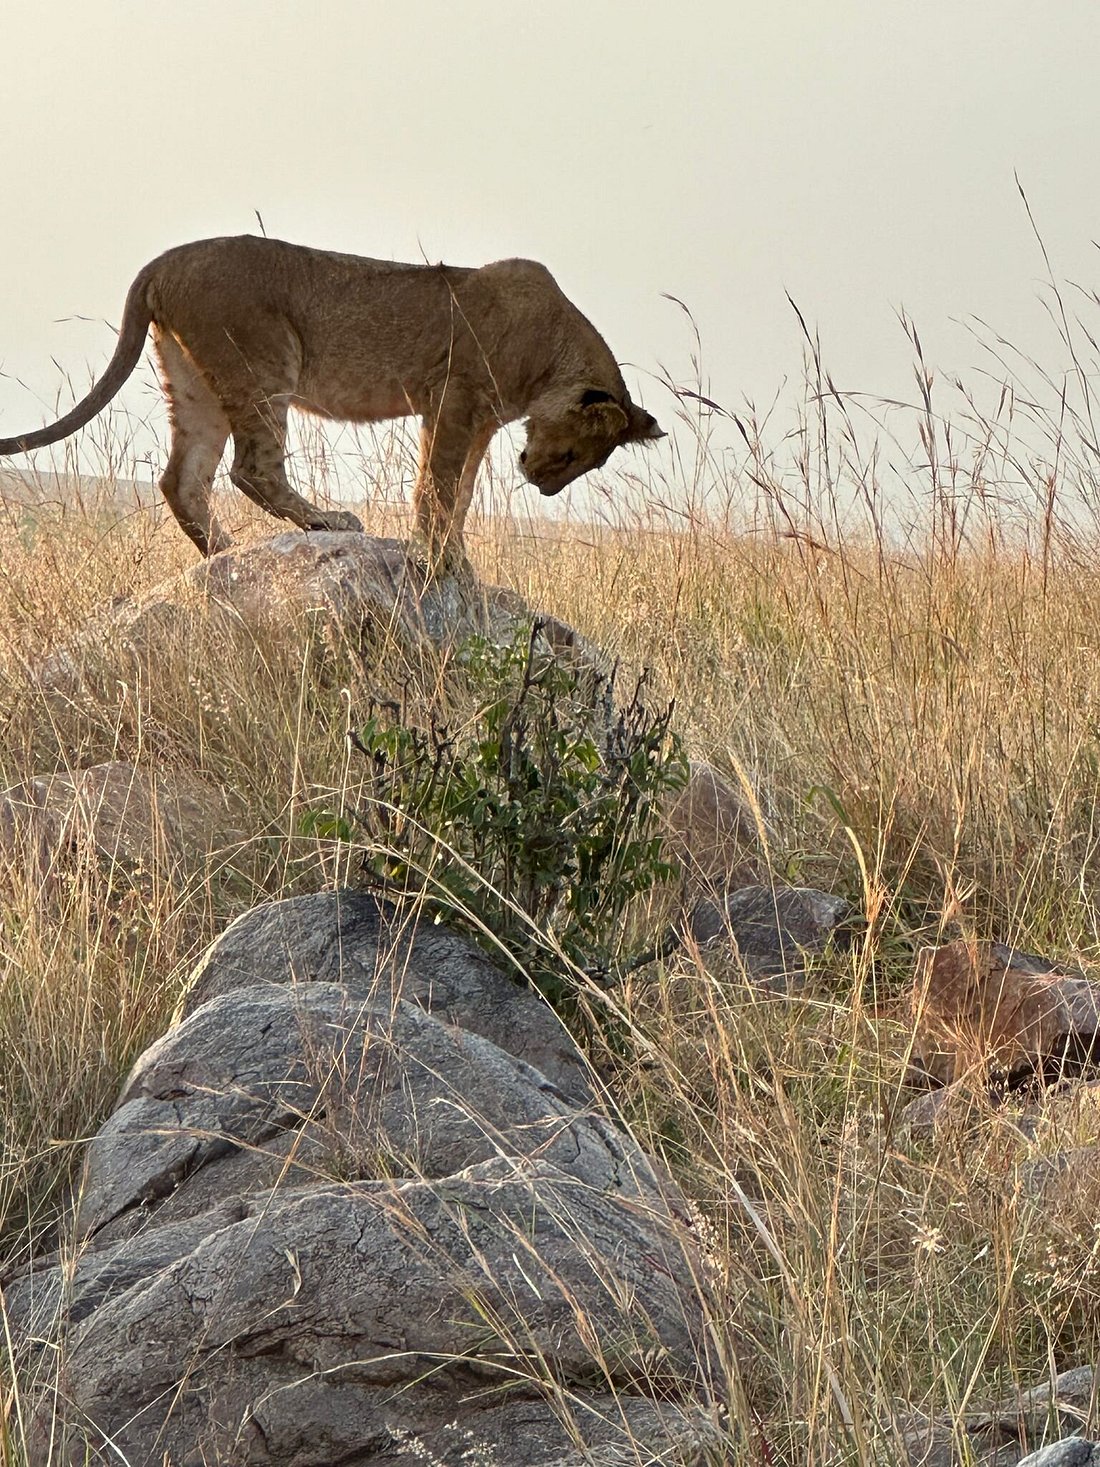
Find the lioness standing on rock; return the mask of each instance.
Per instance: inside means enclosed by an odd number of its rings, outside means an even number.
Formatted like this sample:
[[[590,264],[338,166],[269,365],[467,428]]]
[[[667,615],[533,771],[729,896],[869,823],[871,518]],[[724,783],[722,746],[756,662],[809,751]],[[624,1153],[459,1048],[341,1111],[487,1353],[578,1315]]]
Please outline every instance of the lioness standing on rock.
[[[514,258],[477,268],[392,263],[307,248],[261,237],[241,236],[198,241],[167,251],[141,270],[127,295],[115,355],[86,398],[55,424],[0,442],[0,456],[54,444],[83,426],[113,398],[137,366],[151,324],[172,423],[171,453],[160,486],[175,517],[203,554],[217,553],[232,543],[211,510],[211,485],[228,436],[233,435],[232,482],[262,508],[304,529],[357,530],[362,526],[350,512],[319,510],[290,488],[284,462],[288,408],[338,420],[370,422],[414,414],[422,417],[419,471],[413,494],[418,547],[434,571],[464,563],[462,530],[479,465],[497,428],[526,415],[527,444],[519,459],[526,478],[545,495],[556,494],[577,477],[603,464],[617,446],[664,436],[654,418],[631,401],[615,360],[600,334],[561,292],[548,270],[534,262]]]

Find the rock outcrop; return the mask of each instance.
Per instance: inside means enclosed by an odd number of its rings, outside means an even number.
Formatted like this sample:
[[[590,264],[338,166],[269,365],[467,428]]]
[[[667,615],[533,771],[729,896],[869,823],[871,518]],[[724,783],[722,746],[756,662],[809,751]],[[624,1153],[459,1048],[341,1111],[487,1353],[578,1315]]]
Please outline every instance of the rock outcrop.
[[[72,1258],[43,1262],[6,1286],[4,1307],[19,1348],[59,1361],[37,1410],[32,1460],[191,1464],[382,1464],[404,1456],[454,1466],[483,1458],[498,1467],[637,1460],[689,1467],[718,1441],[719,1370],[712,1356],[702,1269],[680,1194],[597,1103],[583,1061],[551,1012],[458,936],[411,920],[361,894],[341,893],[272,904],[237,920],[199,964],[179,1023],[140,1058],[112,1115],[89,1144]]]
[[[228,646],[239,636],[298,626],[308,631],[312,642],[339,645],[367,658],[388,641],[404,648],[454,648],[475,634],[509,643],[534,614],[514,592],[446,576],[426,583],[424,571],[410,559],[407,543],[353,532],[284,532],[265,541],[220,552],[151,590],[139,599],[121,603],[69,645],[55,653],[40,670],[39,682],[47,697],[79,700],[88,678],[95,678],[104,655],[137,679],[155,670],[167,649],[178,648],[182,639],[198,636]],[[602,667],[604,659],[569,627],[551,617],[539,617],[544,646]]]

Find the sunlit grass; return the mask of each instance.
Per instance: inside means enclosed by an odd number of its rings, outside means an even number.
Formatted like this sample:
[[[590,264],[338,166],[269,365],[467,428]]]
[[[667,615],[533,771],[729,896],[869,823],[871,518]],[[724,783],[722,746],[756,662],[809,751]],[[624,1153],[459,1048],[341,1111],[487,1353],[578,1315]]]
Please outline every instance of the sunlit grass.
[[[891,1425],[913,1410],[966,1411],[1011,1387],[1096,1358],[1100,1340],[1095,1179],[1084,1178],[1074,1204],[1045,1209],[1028,1190],[1028,1164],[1038,1152],[1010,1109],[976,1103],[969,1123],[915,1139],[897,1123],[908,1091],[903,993],[917,946],[961,931],[1092,964],[1100,954],[1100,551],[1087,373],[1062,380],[1016,360],[1006,388],[946,386],[955,416],[944,414],[914,333],[917,381],[911,410],[844,400],[808,340],[807,392],[776,442],[766,413],[723,411],[688,393],[668,402],[681,419],[673,457],[625,460],[581,518],[528,523],[500,512],[473,521],[469,543],[482,574],[573,626],[674,699],[688,750],[755,791],[769,838],[765,856],[773,876],[846,894],[868,923],[852,949],[821,962],[801,1002],[769,1000],[704,953],[638,971],[613,996],[616,1042],[601,1059],[641,1141],[665,1157],[697,1212],[750,1460],[817,1464],[889,1460]],[[168,640],[154,673],[136,682],[109,648],[96,650],[81,698],[46,697],[37,670],[93,615],[192,563],[192,548],[162,514],[59,501],[17,511],[0,573],[0,782],[114,758],[191,769],[227,795],[239,839],[183,886],[129,884],[88,855],[48,903],[15,858],[0,873],[0,1246],[9,1261],[52,1243],[79,1142],[105,1117],[127,1065],[167,1023],[195,956],[226,921],[256,901],[346,879],[348,853],[299,835],[301,809],[353,780],[344,731],[392,676],[412,703],[440,698],[439,668],[392,660],[373,672],[336,659],[323,679],[301,636],[272,629],[214,643],[199,624]],[[357,469],[371,530],[402,535],[409,464],[400,436],[376,443]],[[320,491],[347,485],[347,466],[306,434],[297,471]],[[272,529],[233,500],[229,509],[248,539]],[[489,505],[514,508],[501,467],[486,486]],[[8,1437],[0,1462],[19,1462],[16,1410],[9,1398]],[[1097,1140],[1087,1114],[1067,1132],[1074,1146]]]

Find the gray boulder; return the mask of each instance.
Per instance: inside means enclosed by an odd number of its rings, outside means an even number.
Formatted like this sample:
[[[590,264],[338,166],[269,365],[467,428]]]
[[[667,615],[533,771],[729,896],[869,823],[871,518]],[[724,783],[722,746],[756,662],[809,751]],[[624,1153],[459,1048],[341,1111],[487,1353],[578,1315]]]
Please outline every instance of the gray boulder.
[[[1069,1438],[1046,1447],[1021,1459],[1018,1467],[1100,1467],[1100,1443],[1077,1438]]]
[[[200,563],[152,593],[142,609],[201,597],[253,622],[301,610],[324,615],[345,638],[357,645],[375,638],[380,629],[412,641],[424,638],[440,646],[453,646],[477,632],[509,641],[519,622],[532,614],[522,599],[508,589],[482,585],[465,576],[445,576],[425,583],[425,569],[411,559],[407,542],[360,533],[312,531],[307,534],[289,531],[251,545],[232,548]],[[557,650],[584,651],[580,637],[562,623],[542,617],[545,640]]]
[[[108,1296],[68,1335],[65,1373],[70,1454],[101,1450],[108,1438],[130,1463],[229,1461],[247,1463],[379,1462],[404,1433],[421,1443],[440,1436],[472,1389],[552,1405],[559,1389],[591,1404],[598,1395],[687,1400],[708,1392],[705,1327],[690,1269],[675,1230],[602,1194],[546,1162],[498,1158],[436,1182],[381,1182],[291,1186],[241,1199],[235,1214],[217,1210],[201,1243],[187,1227],[173,1231],[179,1256]],[[702,1434],[705,1415],[682,1408],[669,1414]],[[554,1410],[542,1410],[543,1430],[567,1440]]]
[[[448,1024],[403,1000],[358,997],[347,985],[318,982],[298,987],[267,985],[236,990],[212,999],[154,1045],[139,1060],[112,1115],[89,1145],[77,1218],[77,1237],[116,1239],[143,1229],[154,1212],[159,1223],[194,1216],[224,1198],[287,1182],[298,1186],[312,1178],[442,1177],[495,1155],[540,1155],[598,1191],[615,1190],[642,1200],[660,1193],[652,1168],[632,1142],[596,1112],[577,1109],[543,1074],[473,1032]]]
[[[575,1102],[593,1098],[587,1063],[552,1010],[534,994],[499,969],[471,940],[365,893],[343,890],[271,902],[243,914],[220,935],[194,970],[181,1009],[185,1016],[212,998],[258,982],[283,985],[335,982],[344,984],[353,997],[413,1001],[448,1022],[482,1036],[534,1066]]]
[[[90,1143],[77,1210],[75,1246],[4,1286],[5,1322],[30,1383],[23,1394],[31,1435],[29,1466],[127,1461],[134,1467],[228,1463],[259,1467],[356,1467],[408,1457],[456,1467],[482,1460],[504,1467],[631,1461],[698,1467],[721,1441],[719,1372],[712,1356],[706,1289],[683,1198],[588,1094],[572,1096],[523,1058],[451,1019],[464,1015],[507,1030],[490,1009],[515,998],[519,1029],[549,1011],[466,944],[437,928],[401,932],[396,968],[378,960],[398,916],[366,897],[343,894],[264,907],[230,928],[200,966],[183,1020],[139,1059],[109,1120]],[[580,1056],[566,1080],[584,1077]]]
[[[154,588],[139,600],[122,602],[91,624],[38,668],[39,688],[51,700],[80,701],[102,676],[103,667],[125,666],[128,676],[142,676],[184,642],[202,638],[221,648],[260,632],[301,636],[323,662],[324,646],[343,648],[370,661],[387,645],[410,651],[454,648],[476,634],[507,644],[532,617],[532,610],[510,589],[481,585],[468,576],[447,576],[425,583],[425,570],[410,557],[406,542],[352,532],[286,532],[214,555]],[[589,665],[604,665],[605,660],[571,628],[553,618],[541,616],[540,645]]]
[[[1015,1467],[1041,1462],[1043,1467],[1100,1467],[1100,1460],[1074,1454],[1093,1445],[1073,1438],[1028,1456],[1026,1446],[1055,1431],[1071,1432],[1091,1416],[1095,1408],[1098,1372],[1092,1365],[1072,1367],[1047,1382],[1022,1390],[1016,1390],[992,1404],[972,1403],[961,1418],[948,1411],[929,1416],[917,1412],[896,1424],[908,1467]],[[1069,1456],[1046,1458],[1046,1451],[1068,1450]]]

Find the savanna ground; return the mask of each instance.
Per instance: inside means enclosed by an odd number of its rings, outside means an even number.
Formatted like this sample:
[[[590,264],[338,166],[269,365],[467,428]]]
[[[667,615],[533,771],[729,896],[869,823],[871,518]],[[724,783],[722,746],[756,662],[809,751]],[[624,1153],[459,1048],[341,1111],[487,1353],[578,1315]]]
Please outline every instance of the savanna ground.
[[[959,384],[930,384],[915,337],[917,379],[911,407],[858,408],[836,396],[809,342],[806,396],[783,426],[680,397],[680,454],[664,472],[621,454],[588,516],[528,527],[501,511],[512,458],[502,451],[470,543],[477,568],[652,676],[690,750],[755,792],[774,876],[846,894],[867,920],[852,950],[827,956],[797,1004],[762,1001],[735,973],[683,957],[635,972],[614,998],[630,1042],[616,1046],[613,1083],[642,1142],[664,1156],[696,1207],[712,1261],[720,1327],[734,1346],[744,1461],[810,1464],[898,1461],[890,1424],[910,1409],[953,1412],[1100,1356],[1100,1179],[1080,1177],[1077,1206],[1056,1214],[1030,1203],[1019,1180],[1030,1152],[1009,1106],[932,1140],[909,1140],[892,1123],[907,1099],[904,994],[917,948],[948,935],[989,936],[1089,966],[1100,951],[1100,488],[1088,373],[1047,374],[1017,358],[1004,388],[979,381],[984,408]],[[12,862],[0,909],[0,1260],[17,1258],[52,1235],[81,1142],[107,1114],[126,1068],[168,1022],[196,955],[229,919],[259,900],[330,885],[348,874],[348,849],[302,835],[301,812],[348,781],[347,730],[379,686],[316,686],[297,643],[255,644],[218,655],[186,638],[146,687],[105,679],[96,698],[60,712],[34,693],[33,670],[95,613],[194,562],[192,548],[166,516],[55,494],[45,474],[36,510],[10,509],[0,573],[0,784],[115,757],[197,768],[226,790],[244,840],[187,887],[113,881],[90,861],[51,904]],[[400,533],[410,460],[397,437],[377,440],[357,468],[369,530]],[[10,1380],[0,1394],[0,1464],[20,1462],[20,1390]],[[307,493],[323,494],[332,460],[307,431],[296,464]],[[117,424],[102,429],[107,478],[128,473]],[[242,539],[271,532],[235,498],[229,511]],[[408,668],[402,695],[413,704],[438,692]],[[1078,1116],[1057,1146],[1094,1138],[1088,1117]]]

